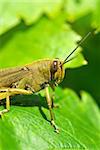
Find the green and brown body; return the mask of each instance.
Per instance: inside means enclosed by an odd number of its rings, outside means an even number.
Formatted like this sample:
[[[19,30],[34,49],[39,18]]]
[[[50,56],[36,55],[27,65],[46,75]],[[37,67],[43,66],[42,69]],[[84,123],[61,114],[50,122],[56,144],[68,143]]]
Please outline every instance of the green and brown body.
[[[9,111],[10,109],[10,101],[9,97],[14,95],[17,94],[30,94],[35,93],[43,89],[45,89],[46,93],[46,98],[49,110],[50,112],[51,122],[57,133],[58,131],[58,129],[54,121],[54,119],[52,111],[52,107],[53,101],[50,97],[50,96],[48,88],[49,85],[52,89],[63,80],[64,76],[64,69],[62,65],[63,62],[58,59],[52,59],[54,60],[47,59],[42,60],[36,61],[30,64],[26,65],[22,67],[11,68],[5,69],[0,70],[0,100],[6,98],[6,109],[0,111],[0,115],[1,115]]]
[[[64,74],[64,70],[62,66],[61,65],[62,62],[57,59],[52,60],[48,59],[46,60],[42,60],[36,61],[28,65],[23,66],[25,67],[20,67],[5,69],[0,70],[0,88],[4,88],[2,87],[9,88],[15,88],[28,89],[34,91],[32,92],[37,92],[43,89],[48,85],[50,85],[52,88],[56,83],[58,84],[63,80]],[[54,68],[54,64],[56,66],[57,68]]]

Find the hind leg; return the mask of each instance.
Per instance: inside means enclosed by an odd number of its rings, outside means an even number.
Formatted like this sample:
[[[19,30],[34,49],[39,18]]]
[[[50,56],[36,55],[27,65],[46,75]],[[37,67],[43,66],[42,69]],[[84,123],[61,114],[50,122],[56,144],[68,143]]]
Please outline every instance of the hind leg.
[[[2,115],[10,110],[10,102],[9,93],[6,93],[6,109],[0,111],[0,115],[2,116]]]
[[[0,111],[0,115],[3,116],[1,115],[9,111],[10,109],[10,96],[17,94],[21,94],[28,95],[32,94],[32,91],[22,90],[24,89],[11,88],[7,88],[9,89],[3,88],[5,89],[0,89],[0,100],[4,99],[5,97],[6,99],[6,109]]]

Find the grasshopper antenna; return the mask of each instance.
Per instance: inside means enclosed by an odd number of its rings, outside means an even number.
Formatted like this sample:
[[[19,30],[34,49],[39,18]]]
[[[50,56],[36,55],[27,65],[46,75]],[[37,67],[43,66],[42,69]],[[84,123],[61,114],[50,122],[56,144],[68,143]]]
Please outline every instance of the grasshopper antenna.
[[[90,36],[91,32],[88,32],[80,41],[79,43],[73,51],[67,56],[62,65],[63,65],[68,62],[74,58],[76,57],[74,57],[72,58],[68,60],[68,59],[77,49],[86,39]]]

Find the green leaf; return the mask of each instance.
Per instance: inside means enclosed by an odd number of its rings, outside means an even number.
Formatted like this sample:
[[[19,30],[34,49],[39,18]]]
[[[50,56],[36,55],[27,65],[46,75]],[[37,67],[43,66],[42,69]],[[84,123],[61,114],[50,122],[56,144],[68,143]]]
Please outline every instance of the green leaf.
[[[45,13],[46,14],[50,17],[53,18],[58,15],[61,9],[62,5],[62,1],[60,0],[56,0],[55,2],[52,0],[46,0],[48,1],[43,0],[39,1],[41,0],[33,1],[35,0],[29,1],[22,1],[24,0],[18,1],[19,0],[12,1],[12,0],[10,1],[4,0],[0,2],[0,33],[2,33],[13,27],[19,23],[21,19],[25,19],[23,20],[27,23],[25,24],[31,24],[31,23],[36,21],[41,15]]]
[[[72,21],[81,17],[89,13],[94,10],[95,4],[96,6],[96,1],[92,0],[88,1],[84,0],[77,0],[75,1],[69,0],[67,1],[66,2],[66,8],[65,6],[66,10],[66,11],[68,15],[68,17],[67,15],[68,19],[72,20]]]
[[[44,16],[34,24],[30,25],[32,26],[27,26],[23,23],[18,26],[10,31],[6,34],[1,36],[0,38],[1,42],[0,47],[1,47],[0,56],[0,67],[6,67],[10,66],[23,65],[26,63],[30,63],[34,60],[40,59],[51,58],[59,58],[63,60],[70,54],[75,47],[76,45],[76,41],[80,40],[80,36],[79,36],[73,31],[72,30],[68,24],[65,24],[65,15],[59,15],[61,16],[55,18],[54,20],[48,19],[48,18]],[[84,58],[80,52],[80,47],[72,56],[72,57],[76,55],[77,55],[76,59],[68,63],[68,67],[77,67],[83,65],[84,65]],[[5,63],[4,61],[5,59]]]
[[[50,124],[51,123],[46,120],[50,118],[46,103],[44,98],[40,95],[26,96],[17,96],[12,99],[12,104],[10,112],[4,115],[2,120],[1,118],[0,120],[0,148],[1,150],[12,149],[17,149],[21,150],[28,149],[39,149],[41,150],[48,149],[93,149],[98,150],[100,146],[100,111],[94,102],[93,98],[87,93],[82,91],[81,96],[81,101],[79,98],[72,90],[68,89],[63,90],[59,88],[57,88],[55,92],[55,102],[59,103],[60,108],[56,108],[52,111],[54,111],[56,124],[60,127],[60,134],[55,133],[53,128],[52,128]]]
[[[99,10],[100,6],[99,8],[100,4],[100,1],[98,0],[97,0],[95,9],[94,10],[93,21],[92,26],[97,28],[100,33],[100,16],[99,18],[100,15],[100,11]]]
[[[85,0],[77,0],[75,1],[71,0],[67,0],[65,4],[65,10],[67,14],[66,17],[67,15],[67,20],[71,22],[73,22],[80,19],[80,18],[84,18],[86,16],[90,14],[92,15],[91,20],[91,26],[94,28],[98,28],[99,32],[100,30],[100,16],[99,18],[100,14],[99,8],[100,4],[100,0],[94,0],[96,1],[92,0],[89,1]],[[84,21],[83,23],[85,23]],[[84,27],[84,24],[83,25]]]

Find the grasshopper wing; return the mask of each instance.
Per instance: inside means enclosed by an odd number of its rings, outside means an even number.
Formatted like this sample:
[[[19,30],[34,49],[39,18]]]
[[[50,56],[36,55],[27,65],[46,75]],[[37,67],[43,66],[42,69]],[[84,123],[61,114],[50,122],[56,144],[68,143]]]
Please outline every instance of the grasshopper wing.
[[[9,87],[14,83],[20,81],[22,78],[27,77],[31,74],[31,72],[28,67],[24,66],[26,67],[22,67],[12,68],[4,69],[0,70],[0,87]]]

